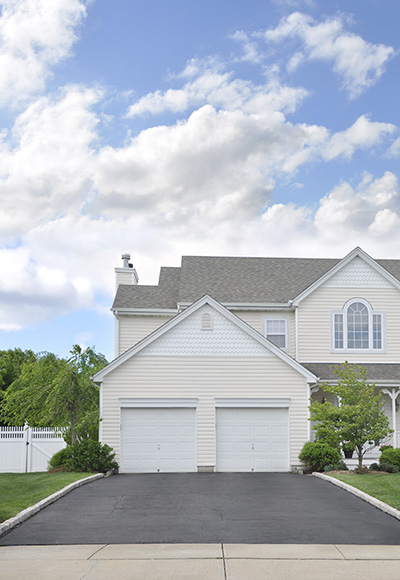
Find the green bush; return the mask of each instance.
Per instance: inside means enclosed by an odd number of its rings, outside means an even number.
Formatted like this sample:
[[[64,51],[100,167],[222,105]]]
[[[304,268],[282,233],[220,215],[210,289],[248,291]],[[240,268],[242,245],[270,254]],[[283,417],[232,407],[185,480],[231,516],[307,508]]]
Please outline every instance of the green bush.
[[[111,448],[107,445],[103,445],[97,441],[87,439],[66,447],[53,455],[49,463],[50,468],[60,468],[66,471],[91,472],[104,472],[118,468],[118,463],[114,460],[115,454]]]
[[[383,463],[390,463],[396,466],[400,469],[400,448],[385,448],[381,453],[379,460],[381,467]]]
[[[324,470],[325,472],[334,471],[341,471],[348,470],[348,468],[344,461],[340,460],[337,464],[330,465],[326,465],[324,466]]]
[[[313,471],[323,471],[326,465],[337,465],[341,460],[341,456],[338,450],[325,443],[315,442],[308,442],[305,443],[301,452],[299,458],[307,467]]]
[[[375,463],[373,463],[369,466],[369,470],[374,471],[379,471],[381,470],[381,466],[377,463],[373,462]]]
[[[70,447],[67,447],[60,450],[53,455],[49,462],[49,467],[53,469],[63,468],[65,466],[69,459],[71,454],[70,453]]]
[[[386,472],[389,473],[397,473],[399,470],[399,468],[395,465],[393,463],[387,462],[383,462],[381,463],[380,464],[381,470]]]

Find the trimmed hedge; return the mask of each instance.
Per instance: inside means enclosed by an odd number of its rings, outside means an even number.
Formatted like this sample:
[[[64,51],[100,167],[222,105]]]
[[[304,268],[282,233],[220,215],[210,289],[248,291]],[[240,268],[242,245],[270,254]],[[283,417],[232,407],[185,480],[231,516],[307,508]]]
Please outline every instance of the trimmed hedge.
[[[118,463],[114,460],[115,454],[110,446],[104,445],[97,441],[87,439],[80,442],[70,445],[54,454],[49,463],[49,467],[53,469],[61,469],[65,471],[84,472],[106,472],[110,470],[118,468]]]
[[[339,464],[341,461],[341,456],[339,451],[326,443],[314,442],[305,443],[301,452],[299,458],[310,470],[314,471],[323,472],[325,467]]]

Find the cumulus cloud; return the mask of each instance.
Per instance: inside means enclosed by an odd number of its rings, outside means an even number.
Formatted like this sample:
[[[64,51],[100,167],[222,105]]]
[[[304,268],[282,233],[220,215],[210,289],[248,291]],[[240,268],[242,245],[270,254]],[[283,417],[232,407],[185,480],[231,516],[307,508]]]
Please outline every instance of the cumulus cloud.
[[[315,225],[322,238],[336,240],[345,237],[366,236],[368,232],[378,234],[385,233],[382,224],[385,219],[395,214],[400,208],[400,200],[397,176],[391,172],[387,172],[380,178],[373,179],[371,175],[367,173],[355,189],[349,182],[342,182],[321,200],[315,216]],[[388,209],[389,213],[381,212]],[[392,216],[389,223],[393,222]]]
[[[216,108],[222,108],[230,111],[239,109],[249,112],[258,112],[261,108],[276,111],[291,112],[297,109],[308,93],[305,89],[286,86],[273,81],[269,81],[263,85],[257,85],[250,81],[234,78],[232,71],[222,71],[220,66],[214,63],[196,63],[191,61],[180,78],[189,79],[181,88],[152,92],[142,97],[129,107],[127,117],[131,117],[147,115],[156,115],[166,112],[181,113],[202,105],[206,103]]]
[[[0,240],[4,243],[12,243],[14,238],[36,223],[51,219],[67,211],[73,205],[78,210],[85,203],[93,170],[93,144],[97,137],[96,128],[99,118],[90,110],[100,97],[100,93],[92,89],[70,86],[63,89],[56,97],[42,97],[33,102],[16,120],[8,139],[4,139],[0,147],[0,195],[2,202],[0,208]]]
[[[182,73],[170,79],[170,89],[154,91],[132,102],[122,123],[135,123],[138,117],[172,114],[174,120],[125,135],[119,146],[105,144],[101,136],[103,116],[97,111],[104,103],[105,91],[71,84],[51,94],[38,96],[52,65],[68,55],[75,38],[76,25],[85,17],[83,2],[54,0],[49,14],[42,12],[39,0],[28,3],[9,0],[0,20],[12,38],[12,28],[36,7],[38,20],[53,17],[59,24],[59,36],[48,36],[46,26],[40,43],[35,42],[36,21],[19,54],[9,40],[6,53],[22,61],[22,75],[29,56],[36,63],[24,89],[11,82],[8,100],[18,88],[22,97],[31,96],[23,111],[16,114],[11,130],[0,132],[0,269],[6,274],[0,278],[0,329],[11,330],[39,323],[77,308],[91,308],[103,313],[103,295],[110,300],[114,289],[113,268],[120,263],[120,252],[131,252],[142,283],[156,283],[160,264],[178,265],[182,253],[261,255],[343,255],[358,244],[375,255],[369,244],[378,249],[389,234],[400,255],[399,222],[400,209],[397,177],[389,171],[380,177],[364,174],[357,185],[343,181],[325,195],[316,209],[301,203],[275,203],[274,196],[277,184],[300,190],[303,186],[300,171],[320,163],[349,162],[357,151],[369,151],[385,143],[396,127],[362,114],[349,126],[337,132],[322,124],[302,123],[293,120],[304,100],[311,96],[305,89],[284,84],[276,73],[257,83],[235,75],[234,58],[230,68],[216,59],[189,60]],[[275,42],[276,37],[300,39],[304,43],[290,58],[291,71],[315,56],[317,35],[342,48],[347,33],[341,20],[325,21],[325,28],[300,15],[281,22],[269,42]],[[255,46],[260,37],[236,33],[248,61],[261,62]],[[358,54],[368,50],[378,58],[377,48],[362,41]],[[336,48],[332,58],[335,66],[346,51]],[[399,146],[395,140],[388,154],[396,156]],[[371,79],[372,63],[366,75]]]
[[[46,80],[51,73],[51,67],[70,55],[71,49],[77,39],[76,29],[86,16],[85,4],[79,0],[50,0],[32,0],[28,2],[24,0],[3,0],[0,21],[0,105],[14,105],[23,101],[29,96],[43,90]]]
[[[290,59],[288,65],[289,71],[293,71],[302,61],[309,60],[331,62],[334,70],[341,79],[343,87],[352,99],[360,95],[363,91],[377,82],[382,75],[390,58],[394,56],[395,51],[392,47],[381,44],[374,44],[365,40],[360,36],[346,30],[345,23],[341,16],[332,17],[321,22],[317,22],[309,16],[299,12],[295,12],[282,19],[276,28],[267,30],[257,35],[269,43],[281,43],[289,39],[301,43],[300,49]]]

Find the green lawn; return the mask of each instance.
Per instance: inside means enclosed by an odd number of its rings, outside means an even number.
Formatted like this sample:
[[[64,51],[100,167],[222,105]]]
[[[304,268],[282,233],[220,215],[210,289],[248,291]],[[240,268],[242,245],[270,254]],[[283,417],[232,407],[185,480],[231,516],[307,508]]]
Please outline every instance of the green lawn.
[[[329,474],[343,482],[350,485],[374,497],[395,508],[400,510],[400,473],[392,474],[387,473],[367,474],[361,474],[349,473],[344,474]]]
[[[0,522],[15,516],[19,512],[36,503],[73,482],[91,475],[90,473],[79,473],[57,472],[54,473],[38,472],[25,474],[5,473],[0,473]]]

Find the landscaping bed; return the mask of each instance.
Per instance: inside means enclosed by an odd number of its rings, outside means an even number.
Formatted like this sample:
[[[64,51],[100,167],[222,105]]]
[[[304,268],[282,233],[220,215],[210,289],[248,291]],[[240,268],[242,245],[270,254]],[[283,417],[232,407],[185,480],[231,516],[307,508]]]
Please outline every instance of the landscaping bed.
[[[86,478],[92,474],[88,473],[54,472],[56,473],[39,472],[37,473],[23,473],[19,474],[11,473],[0,473],[0,522],[4,521],[14,516],[21,511],[31,506],[68,485],[78,480]]]

